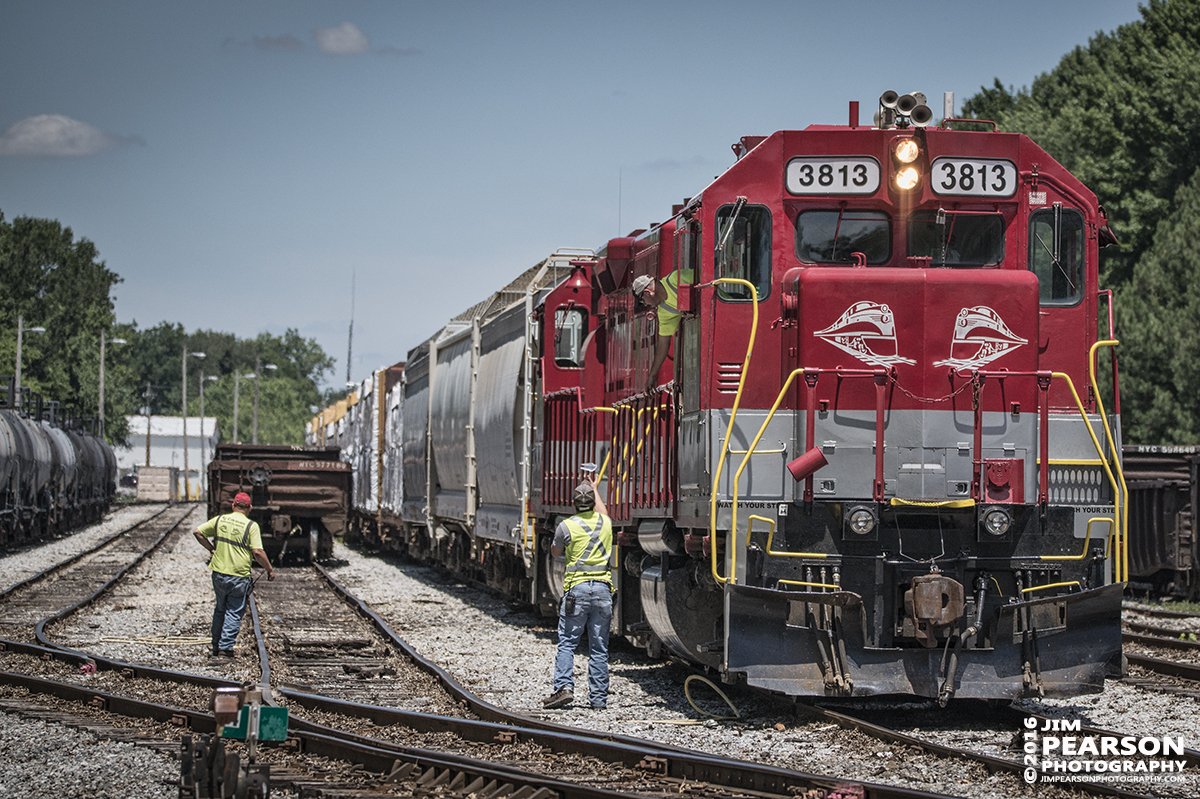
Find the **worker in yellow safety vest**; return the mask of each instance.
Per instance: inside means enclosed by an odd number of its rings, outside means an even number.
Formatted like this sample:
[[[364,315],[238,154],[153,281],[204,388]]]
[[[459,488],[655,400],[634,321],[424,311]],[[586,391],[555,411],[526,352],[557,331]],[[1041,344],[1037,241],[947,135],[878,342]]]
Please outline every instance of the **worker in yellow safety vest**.
[[[262,547],[261,532],[257,523],[249,519],[252,504],[248,493],[238,492],[232,504],[233,513],[220,515],[209,520],[193,531],[195,538],[211,555],[209,562],[215,597],[215,604],[211,629],[213,657],[232,657],[234,645],[239,631],[252,585],[250,577],[252,561],[256,561],[266,570],[269,581],[274,579],[274,571]]]
[[[565,707],[573,701],[573,671],[575,650],[585,631],[588,638],[588,660],[589,705],[593,710],[606,708],[609,682],[608,663],[608,639],[613,610],[613,583],[610,565],[613,549],[612,525],[605,504],[598,494],[596,477],[593,472],[575,488],[573,499],[576,514],[562,521],[557,527],[551,548],[552,557],[565,556],[564,594],[560,607],[557,650],[553,681],[554,692],[542,702],[546,709]]]

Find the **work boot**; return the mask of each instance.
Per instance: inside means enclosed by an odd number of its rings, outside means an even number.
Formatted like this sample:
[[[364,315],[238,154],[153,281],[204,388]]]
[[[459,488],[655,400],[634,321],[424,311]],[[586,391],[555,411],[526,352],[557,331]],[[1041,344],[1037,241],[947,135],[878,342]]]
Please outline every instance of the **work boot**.
[[[557,691],[543,700],[543,707],[546,709],[555,709],[569,705],[573,699],[573,690],[565,688]]]

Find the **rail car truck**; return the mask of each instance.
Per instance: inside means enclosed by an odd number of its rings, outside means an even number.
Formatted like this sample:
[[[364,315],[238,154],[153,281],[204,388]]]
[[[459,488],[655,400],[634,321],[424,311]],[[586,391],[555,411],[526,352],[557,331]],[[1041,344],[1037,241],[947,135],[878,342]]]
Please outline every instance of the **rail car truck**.
[[[351,496],[351,465],[341,460],[338,447],[306,447],[271,445],[220,444],[209,466],[208,510],[210,517],[230,510],[235,493],[246,492],[251,496],[253,507],[250,517],[260,525],[265,550],[274,561],[291,554],[306,559],[324,559],[331,556],[333,537],[342,535],[346,528]]]

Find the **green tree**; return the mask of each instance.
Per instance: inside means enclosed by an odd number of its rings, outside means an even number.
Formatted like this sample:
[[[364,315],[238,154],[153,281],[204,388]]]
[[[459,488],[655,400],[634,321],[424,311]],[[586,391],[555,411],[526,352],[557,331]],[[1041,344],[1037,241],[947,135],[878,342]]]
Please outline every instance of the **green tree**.
[[[238,440],[251,442],[253,425],[254,371],[259,364],[259,443],[303,444],[304,427],[314,413],[310,409],[321,404],[320,384],[333,367],[333,361],[314,340],[302,338],[296,329],[288,329],[281,337],[263,332],[253,339],[239,339],[233,334],[209,330],[187,333],[179,323],[163,322],[142,332],[134,331],[131,337],[131,364],[140,392],[149,388],[149,406],[154,415],[179,416],[182,410],[182,360],[185,345],[189,353],[204,353],[204,358],[188,357],[188,416],[199,416],[200,377],[206,378],[204,390],[205,416],[216,417],[221,441],[232,441],[235,386],[238,397]]]
[[[983,89],[963,105],[981,118],[990,115],[1004,129],[1026,133],[1091,188],[1106,207],[1123,247],[1105,250],[1103,282],[1119,287],[1128,281],[1139,258],[1150,247],[1157,224],[1169,213],[1175,192],[1200,165],[1200,91],[1200,0],[1151,0],[1141,8],[1142,19],[1120,27],[1113,34],[1097,33],[1087,45],[1066,54],[1055,69],[1036,78],[1031,87],[1011,95],[997,79],[993,89]]]
[[[1117,310],[1121,345],[1123,422],[1128,440],[1155,444],[1188,444],[1200,441],[1200,342],[1195,325],[1200,317],[1200,174],[1199,168],[1173,198],[1174,211],[1157,226],[1151,248],[1137,265],[1131,283],[1118,294]]]
[[[54,220],[19,217],[8,223],[0,212],[0,364],[8,374],[15,370],[17,318],[22,315],[26,327],[46,327],[44,335],[23,338],[22,383],[69,413],[95,418],[98,406],[100,333],[104,331],[112,338],[116,337],[111,288],[122,280],[101,261],[96,246],[84,237],[76,241],[71,229]],[[125,426],[122,408],[108,402],[109,395],[119,399],[128,391],[123,381],[129,377],[118,354],[106,360],[106,432],[111,440],[124,440]]]

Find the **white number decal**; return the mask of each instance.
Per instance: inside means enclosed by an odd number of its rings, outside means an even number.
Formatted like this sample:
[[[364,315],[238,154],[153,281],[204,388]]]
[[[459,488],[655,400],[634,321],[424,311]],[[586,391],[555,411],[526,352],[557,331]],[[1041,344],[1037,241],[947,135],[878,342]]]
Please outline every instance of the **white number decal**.
[[[864,157],[838,158],[813,158],[800,157],[789,160],[786,170],[786,186],[789,193],[796,195],[823,194],[873,194],[879,189],[881,171],[879,163],[874,158]]]
[[[939,195],[1008,197],[1013,196],[1017,189],[1017,169],[1011,161],[996,159],[977,159],[937,158],[931,166],[931,178],[933,191]]]

